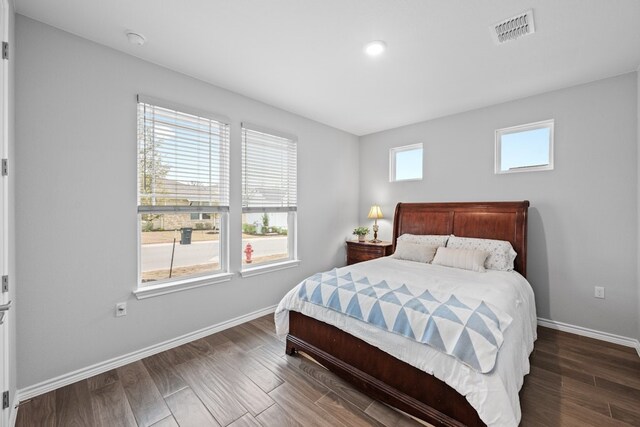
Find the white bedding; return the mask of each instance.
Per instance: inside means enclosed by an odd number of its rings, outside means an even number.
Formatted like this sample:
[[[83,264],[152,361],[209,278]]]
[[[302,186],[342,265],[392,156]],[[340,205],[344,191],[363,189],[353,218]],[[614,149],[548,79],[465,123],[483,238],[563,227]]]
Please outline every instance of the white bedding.
[[[304,314],[337,327],[351,334],[407,363],[439,378],[465,397],[476,410],[483,422],[490,426],[518,426],[521,416],[518,392],[522,386],[524,376],[529,373],[529,357],[536,337],[536,316],[533,292],[528,282],[517,272],[487,270],[482,273],[385,257],[338,269],[339,275],[351,271],[373,278],[388,278],[437,291],[470,296],[490,303],[502,310],[513,318],[511,325],[504,331],[504,342],[499,352],[495,369],[489,374],[478,373],[454,358],[430,347],[399,335],[387,332],[356,319],[311,303],[299,300],[294,290],[290,291],[279,304],[275,317],[276,329],[279,335],[286,335],[288,331],[288,311],[283,308],[287,304]]]

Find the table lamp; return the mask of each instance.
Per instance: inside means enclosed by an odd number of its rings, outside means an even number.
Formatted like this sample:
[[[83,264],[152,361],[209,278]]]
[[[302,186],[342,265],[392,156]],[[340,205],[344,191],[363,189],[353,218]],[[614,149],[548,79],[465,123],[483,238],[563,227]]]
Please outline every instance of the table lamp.
[[[374,219],[373,232],[374,230],[374,239],[369,242],[374,243],[378,243],[382,241],[377,238],[378,228],[379,230],[379,228],[377,224],[377,219],[379,219],[383,218],[383,216],[380,207],[377,205],[372,205],[368,214],[368,218],[370,219]]]

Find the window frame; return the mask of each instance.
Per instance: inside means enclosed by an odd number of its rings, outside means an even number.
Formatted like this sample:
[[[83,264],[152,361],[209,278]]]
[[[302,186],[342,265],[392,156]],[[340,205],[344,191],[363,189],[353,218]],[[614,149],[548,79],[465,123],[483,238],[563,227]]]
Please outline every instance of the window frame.
[[[258,210],[244,211],[241,213],[280,213],[284,212],[288,213],[287,222],[287,243],[288,257],[286,258],[249,265],[244,264],[241,258],[241,268],[240,273],[242,277],[250,277],[255,275],[297,266],[299,262],[297,251],[297,211],[293,210],[285,211],[268,207],[266,210]],[[241,247],[244,252],[244,248],[241,243]]]
[[[288,258],[270,261],[268,261],[258,264],[247,265],[243,263],[241,257],[240,268],[240,275],[243,277],[250,277],[256,275],[298,266],[300,262],[298,258],[297,211],[297,176],[298,164],[297,160],[298,140],[296,136],[283,132],[278,131],[265,127],[245,122],[241,122],[241,155],[242,159],[241,164],[242,196],[242,205],[241,214],[252,213],[287,213],[287,244]],[[245,206],[244,192],[245,172],[245,129],[251,131],[257,132],[289,140],[295,145],[295,169],[296,201],[295,206],[281,207],[272,207]],[[241,242],[241,249],[244,251],[244,247]],[[244,253],[240,253],[244,258]]]
[[[133,293],[138,300],[227,281],[231,280],[229,252],[229,206],[221,207],[199,204],[191,206],[150,206],[140,205],[140,183],[138,166],[136,164],[136,186],[138,198],[136,204],[137,226],[136,240],[137,252],[137,276],[136,287]],[[219,270],[155,281],[151,284],[143,284],[142,279],[142,214],[175,214],[177,213],[191,214],[196,213],[201,217],[203,213],[216,214],[220,215],[219,246]],[[213,114],[186,106],[143,95],[137,95],[136,117],[139,121],[138,104],[143,103],[215,121],[227,127],[227,165],[226,170],[228,175],[226,181],[228,187],[230,180],[230,159],[231,131],[230,120],[223,116]],[[136,146],[139,147],[138,137],[136,137]],[[138,147],[136,157],[140,155]],[[229,195],[230,188],[226,188]]]
[[[554,170],[554,147],[555,119],[549,119],[541,121],[499,129],[495,130],[495,135],[494,158],[495,156],[494,171],[496,175],[504,174],[545,171]],[[501,164],[502,158],[502,136],[539,129],[549,129],[549,161],[547,165],[531,166],[520,167],[507,170],[502,170]]]
[[[393,147],[389,149],[389,182],[401,182],[422,181],[424,177],[424,150],[423,143],[416,143],[414,144],[406,145],[397,147]],[[421,167],[421,174],[420,178],[396,179],[396,157],[398,153],[415,150],[419,149],[422,150]]]
[[[220,214],[220,232],[219,236],[220,266],[220,270],[210,273],[208,272],[175,278],[158,280],[152,285],[141,286],[142,284],[141,279],[142,275],[141,254],[142,247],[141,240],[141,227],[142,221],[138,218],[137,225],[137,239],[138,271],[137,288],[132,292],[139,300],[171,293],[210,285],[223,282],[230,281],[234,274],[229,272],[229,231],[228,233],[229,216],[229,212],[210,212]],[[161,213],[175,213],[175,211],[165,211]],[[141,213],[137,213],[139,218]],[[158,210],[153,212],[160,213]]]

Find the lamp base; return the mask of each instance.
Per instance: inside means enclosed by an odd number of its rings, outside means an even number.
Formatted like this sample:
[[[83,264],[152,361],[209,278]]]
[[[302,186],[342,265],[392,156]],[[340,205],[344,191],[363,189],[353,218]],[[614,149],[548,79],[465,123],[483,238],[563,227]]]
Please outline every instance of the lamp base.
[[[378,233],[378,230],[379,228],[377,224],[377,219],[373,226],[374,234],[374,239],[369,241],[371,242],[369,243],[379,243],[382,241],[377,238]]]

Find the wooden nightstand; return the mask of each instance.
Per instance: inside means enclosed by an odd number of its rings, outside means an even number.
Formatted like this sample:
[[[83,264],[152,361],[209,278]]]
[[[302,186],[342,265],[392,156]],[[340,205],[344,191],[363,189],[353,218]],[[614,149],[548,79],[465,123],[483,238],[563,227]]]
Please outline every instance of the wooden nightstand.
[[[347,265],[355,264],[356,263],[390,255],[392,254],[392,243],[390,242],[371,243],[367,241],[363,242],[353,241],[347,241]]]

